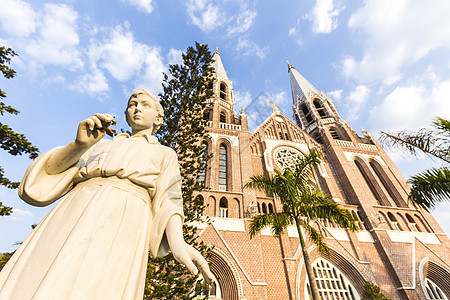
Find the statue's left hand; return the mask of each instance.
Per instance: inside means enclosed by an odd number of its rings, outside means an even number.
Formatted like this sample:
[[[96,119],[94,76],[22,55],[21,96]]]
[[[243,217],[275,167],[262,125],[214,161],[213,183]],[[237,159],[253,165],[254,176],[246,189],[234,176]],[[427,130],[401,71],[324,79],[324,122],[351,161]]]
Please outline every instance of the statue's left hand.
[[[177,248],[179,249],[172,249],[172,252],[176,260],[185,265],[192,274],[197,274],[199,269],[204,279],[207,284],[211,284],[214,277],[210,271],[209,266],[207,262],[200,252],[195,249],[195,248],[188,244],[183,241],[184,245],[183,249]]]
[[[182,227],[182,218],[178,215],[173,215],[169,220],[166,227],[166,235],[168,240],[169,246],[176,260],[181,263],[185,265],[192,274],[197,274],[199,269],[204,279],[208,284],[212,283],[214,277],[210,270],[207,262],[200,252],[190,245],[185,242],[183,238]]]

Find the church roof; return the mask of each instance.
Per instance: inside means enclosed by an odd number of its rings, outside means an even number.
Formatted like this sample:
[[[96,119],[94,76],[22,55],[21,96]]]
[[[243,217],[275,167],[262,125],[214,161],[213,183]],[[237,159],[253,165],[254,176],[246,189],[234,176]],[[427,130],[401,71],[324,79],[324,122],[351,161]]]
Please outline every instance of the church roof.
[[[307,94],[311,92],[319,93],[319,91],[308,81],[288,62],[288,71],[290,75],[290,80],[293,102],[295,103],[297,99],[301,98],[302,96]]]
[[[217,47],[213,57],[214,62],[211,65],[214,69],[217,75],[218,78],[223,77],[228,78],[222,62],[220,57],[220,53],[219,52]]]

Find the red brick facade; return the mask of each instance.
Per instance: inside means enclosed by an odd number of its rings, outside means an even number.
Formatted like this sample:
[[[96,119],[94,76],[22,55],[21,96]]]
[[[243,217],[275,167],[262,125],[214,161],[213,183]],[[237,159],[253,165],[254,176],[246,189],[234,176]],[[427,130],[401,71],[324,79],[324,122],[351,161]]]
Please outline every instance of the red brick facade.
[[[440,291],[450,300],[450,242],[431,214],[407,203],[408,183],[375,139],[367,132],[361,137],[341,119],[331,99],[317,90],[289,64],[295,125],[274,106],[273,113],[252,133],[248,132],[247,118],[243,110],[236,117],[232,84],[228,79],[217,51],[214,55],[216,74],[213,86],[215,95],[211,102],[208,130],[210,137],[206,142],[209,150],[214,155],[209,164],[205,180],[210,190],[200,193],[208,207],[204,213],[212,218],[212,225],[202,226],[201,239],[215,247],[210,262],[212,271],[217,279],[217,288],[212,299],[305,299],[306,272],[295,228],[290,228],[278,239],[267,228],[251,240],[248,233],[249,219],[256,214],[282,210],[280,203],[258,191],[242,188],[251,176],[277,169],[281,171],[299,155],[307,153],[312,148],[320,149],[325,159],[316,174],[317,185],[359,218],[361,231],[353,233],[327,222],[313,225],[325,236],[331,251],[322,256],[314,245],[309,244],[308,250],[318,275],[318,285],[324,299],[360,299],[365,280],[375,282],[390,299],[438,299]],[[426,295],[426,288],[437,293],[435,298]]]

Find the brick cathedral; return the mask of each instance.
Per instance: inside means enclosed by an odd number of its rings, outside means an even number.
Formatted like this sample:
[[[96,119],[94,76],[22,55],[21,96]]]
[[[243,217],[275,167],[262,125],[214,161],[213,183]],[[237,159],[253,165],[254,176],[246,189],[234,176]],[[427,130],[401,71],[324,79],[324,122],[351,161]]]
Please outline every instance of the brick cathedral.
[[[215,69],[213,86],[214,97],[208,101],[210,106],[208,127],[209,137],[204,143],[213,157],[202,177],[209,189],[200,193],[207,205],[205,212],[213,223],[199,225],[201,239],[215,248],[209,261],[216,281],[210,293],[210,299],[309,299],[306,274],[296,227],[288,228],[281,237],[274,237],[268,227],[251,240],[248,233],[250,217],[282,210],[280,202],[258,191],[243,188],[253,174],[272,173],[294,165],[297,158],[314,148],[322,152],[323,160],[315,175],[316,184],[357,218],[360,231],[352,232],[325,221],[313,225],[324,235],[330,251],[322,256],[311,242],[308,249],[322,299],[361,299],[364,282],[370,281],[378,285],[386,296],[392,299],[450,299],[450,241],[431,214],[408,203],[407,196],[410,188],[405,179],[374,137],[366,131],[360,136],[341,118],[331,99],[319,91],[288,63],[293,103],[293,123],[273,103],[273,112],[253,133],[249,133],[247,117],[242,109],[236,114],[232,83],[228,78],[217,49],[213,65]]]

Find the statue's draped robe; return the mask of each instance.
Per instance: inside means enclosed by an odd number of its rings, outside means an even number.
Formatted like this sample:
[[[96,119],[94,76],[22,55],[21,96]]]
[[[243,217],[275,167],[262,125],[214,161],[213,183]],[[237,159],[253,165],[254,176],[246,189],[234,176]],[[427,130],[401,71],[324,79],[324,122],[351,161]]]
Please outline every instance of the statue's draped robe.
[[[49,175],[45,170],[46,163],[57,148],[38,157],[29,167],[19,189],[20,197],[30,204],[38,206],[48,205],[68,193],[40,223],[14,254],[0,274],[0,299],[46,299],[66,300],[71,299],[142,299],[146,273],[148,251],[159,257],[167,254],[169,248],[164,231],[170,217],[177,214],[183,217],[180,174],[176,154],[172,149],[160,145],[155,137],[147,135],[130,137],[126,134],[120,134],[113,140],[102,140],[86,152],[75,165],[64,172],[56,175]]]

